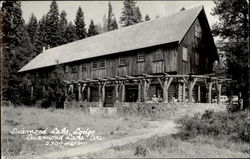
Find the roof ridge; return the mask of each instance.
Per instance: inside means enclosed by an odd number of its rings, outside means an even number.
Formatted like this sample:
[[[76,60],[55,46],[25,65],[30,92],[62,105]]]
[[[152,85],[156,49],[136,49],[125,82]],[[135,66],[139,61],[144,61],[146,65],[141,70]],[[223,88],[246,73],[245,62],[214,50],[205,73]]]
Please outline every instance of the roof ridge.
[[[46,50],[51,50],[55,48],[62,47],[60,46],[65,46],[69,44],[76,43],[84,40],[88,40],[94,38],[96,38],[98,36],[104,36],[104,35],[112,33],[117,31],[126,30],[130,28],[132,28],[137,27],[141,25],[145,25],[147,23],[152,23],[152,22],[161,20],[172,16],[177,16],[175,15],[181,14],[192,11],[193,10],[200,8],[202,9],[203,7],[203,5],[199,5],[201,6],[194,7],[190,9],[182,11],[176,12],[172,14],[165,16],[164,16],[157,18],[147,21],[144,21],[139,23],[124,27],[114,30],[105,32],[103,33],[98,34],[94,36],[88,37],[83,39],[77,40],[66,44],[60,45]]]

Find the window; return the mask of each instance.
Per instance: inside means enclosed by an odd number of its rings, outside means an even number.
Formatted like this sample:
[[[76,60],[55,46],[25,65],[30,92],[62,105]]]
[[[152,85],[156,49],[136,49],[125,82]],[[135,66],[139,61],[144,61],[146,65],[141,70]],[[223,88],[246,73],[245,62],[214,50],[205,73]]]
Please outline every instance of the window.
[[[188,49],[185,47],[183,47],[182,52],[182,60],[187,61],[188,61]]]
[[[163,60],[163,56],[162,52],[156,51],[154,54],[154,61],[159,61]]]
[[[128,64],[127,63],[126,57],[120,57],[119,60],[119,64],[120,66],[124,66]]]
[[[78,67],[74,66],[72,68],[72,73],[77,73],[77,68]]]
[[[85,63],[83,64],[82,65],[82,71],[87,71],[87,64]]]
[[[101,59],[100,62],[100,68],[106,68],[106,59]]]
[[[138,61],[141,62],[145,61],[145,54],[143,52],[139,52],[138,55]]]
[[[200,38],[201,36],[201,28],[199,24],[195,24],[195,37]]]
[[[65,67],[65,73],[68,73],[69,71],[69,66],[67,64]]]
[[[97,69],[98,67],[98,62],[97,61],[93,61],[92,64],[92,69]]]

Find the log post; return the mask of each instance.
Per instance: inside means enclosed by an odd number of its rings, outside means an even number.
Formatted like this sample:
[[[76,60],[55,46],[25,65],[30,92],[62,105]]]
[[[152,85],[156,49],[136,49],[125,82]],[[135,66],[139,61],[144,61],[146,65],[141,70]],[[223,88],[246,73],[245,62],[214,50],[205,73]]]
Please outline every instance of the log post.
[[[193,100],[192,96],[192,92],[194,87],[197,80],[197,78],[192,79],[192,77],[189,81],[189,88],[188,101],[190,103],[192,103],[192,98]]]
[[[82,96],[81,85],[82,84],[78,83],[78,101],[82,101]]]
[[[163,101],[164,103],[168,103],[168,90],[171,83],[173,79],[173,77],[169,77],[171,78],[165,78],[163,86]]]
[[[68,99],[68,94],[67,83],[65,86],[64,92],[65,90],[64,94],[65,92],[65,100],[67,103]]]
[[[144,78],[144,83],[143,87],[144,85],[143,92],[144,102],[147,102],[147,82]]]
[[[136,101],[141,102],[141,82],[139,80],[138,85],[138,100]]]
[[[98,82],[98,89],[99,103],[103,102],[102,101],[102,86],[101,82]]]
[[[189,83],[186,78],[183,77],[183,83],[184,81],[183,86],[183,101],[185,104],[186,100],[186,87],[188,84]]]
[[[88,84],[87,93],[87,101],[90,102],[91,96],[91,90],[89,85]]]
[[[182,92],[183,96],[182,100],[185,104],[186,100],[186,85],[184,81],[183,84],[183,91],[182,89],[183,93]]]
[[[106,83],[105,81],[102,85],[102,101],[104,104],[105,100],[105,89]]]
[[[118,103],[119,101],[119,85],[117,81],[115,84],[115,102]]]
[[[201,98],[200,85],[198,85],[198,102],[200,103],[201,102]]]
[[[33,85],[31,85],[31,93],[30,97],[31,101],[33,100],[34,96],[33,97],[34,93]]]
[[[221,87],[222,85],[220,81],[218,82],[216,82],[217,98],[217,102],[220,106],[221,102]]]
[[[123,83],[121,84],[122,88],[122,102],[125,102],[125,92],[126,94],[125,89],[125,84]]]
[[[208,103],[211,103],[211,99],[212,87],[213,84],[210,80],[208,83]]]
[[[143,90],[144,94],[143,92],[144,99],[144,102],[148,101],[147,100],[148,90],[150,86],[151,82],[151,79],[143,79],[144,83],[143,87],[144,86]]]

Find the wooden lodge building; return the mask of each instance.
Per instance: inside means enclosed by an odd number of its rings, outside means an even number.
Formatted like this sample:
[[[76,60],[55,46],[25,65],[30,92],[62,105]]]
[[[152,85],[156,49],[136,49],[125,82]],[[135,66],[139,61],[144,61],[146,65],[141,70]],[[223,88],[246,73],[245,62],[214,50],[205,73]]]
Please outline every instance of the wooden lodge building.
[[[178,12],[169,16],[159,18],[101,34],[60,46],[48,49],[44,51],[22,68],[19,72],[37,73],[41,74],[48,73],[55,68],[58,64],[64,67],[65,94],[75,93],[75,101],[97,103],[101,106],[108,107],[113,106],[115,102],[145,102],[152,99],[154,95],[163,97],[163,102],[167,103],[172,96],[180,101],[185,102],[187,98],[191,102],[211,102],[211,90],[214,82],[219,96],[221,84],[217,78],[209,76],[212,71],[213,62],[218,59],[217,50],[215,46],[204,8],[201,6],[192,9]]]

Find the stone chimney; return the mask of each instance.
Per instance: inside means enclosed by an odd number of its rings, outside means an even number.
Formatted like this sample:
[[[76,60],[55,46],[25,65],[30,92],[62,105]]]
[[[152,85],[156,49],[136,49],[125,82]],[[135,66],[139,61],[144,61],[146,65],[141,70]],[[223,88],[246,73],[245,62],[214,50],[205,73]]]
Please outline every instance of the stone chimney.
[[[43,50],[42,53],[45,53],[45,46],[43,46]]]

